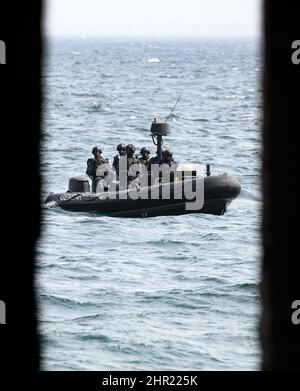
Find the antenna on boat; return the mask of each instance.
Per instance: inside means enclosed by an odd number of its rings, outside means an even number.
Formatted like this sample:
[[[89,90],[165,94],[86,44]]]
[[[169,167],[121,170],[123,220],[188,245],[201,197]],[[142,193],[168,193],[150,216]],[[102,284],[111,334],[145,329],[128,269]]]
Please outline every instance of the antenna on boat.
[[[151,134],[154,145],[158,147],[156,153],[159,159],[163,158],[162,157],[163,143],[163,136],[167,136],[170,132],[170,128],[168,123],[167,122],[170,117],[175,109],[181,97],[183,90],[181,90],[176,102],[170,113],[163,124],[158,122],[156,116],[154,116],[151,127]]]
[[[175,104],[170,113],[166,119],[165,124],[166,124],[169,119],[170,118],[178,103],[181,97],[183,90],[183,88],[180,92],[180,93]]]

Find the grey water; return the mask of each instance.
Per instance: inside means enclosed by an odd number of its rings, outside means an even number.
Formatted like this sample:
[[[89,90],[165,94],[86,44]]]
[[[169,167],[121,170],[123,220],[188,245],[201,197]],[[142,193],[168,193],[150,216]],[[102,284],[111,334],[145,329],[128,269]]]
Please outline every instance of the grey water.
[[[182,89],[183,94],[170,120],[172,133],[166,140],[166,146],[173,151],[176,161],[211,165],[212,174],[230,173],[240,180],[243,190],[224,216],[196,214],[139,219],[121,219],[85,213],[73,213],[54,208],[43,208],[42,234],[36,248],[36,282],[39,313],[39,331],[42,348],[42,370],[259,370],[260,350],[258,332],[261,302],[259,293],[261,248],[260,234],[261,214],[261,116],[260,79],[261,63],[259,41],[252,39],[51,39],[46,48],[43,70],[44,97],[43,140],[41,147],[42,200],[50,192],[66,191],[69,177],[85,174],[87,160],[94,145],[103,146],[103,155],[112,161],[118,142],[133,143],[139,149],[145,145],[155,152],[149,132],[153,115],[164,122]]]

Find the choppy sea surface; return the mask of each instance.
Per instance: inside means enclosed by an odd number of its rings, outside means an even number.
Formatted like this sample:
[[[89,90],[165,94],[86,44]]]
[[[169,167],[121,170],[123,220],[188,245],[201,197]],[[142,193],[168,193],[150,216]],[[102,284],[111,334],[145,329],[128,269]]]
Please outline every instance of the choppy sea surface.
[[[36,280],[42,350],[42,370],[259,370],[260,350],[258,332],[260,309],[259,291],[261,246],[260,237],[261,207],[260,177],[261,151],[260,47],[258,41],[249,39],[222,40],[206,39],[177,40],[142,39],[57,39],[48,41],[44,64],[44,138],[41,149],[43,184],[42,199],[51,191],[58,192],[67,190],[69,177],[84,174],[92,147],[98,144],[103,147],[104,155],[112,161],[118,142],[133,143],[139,149],[145,145],[155,152],[149,132],[153,115],[164,121],[182,89],[183,94],[170,120],[172,133],[166,140],[167,147],[173,150],[175,159],[180,162],[211,163],[212,174],[230,173],[240,180],[243,191],[224,216],[193,214],[183,216],[136,219],[111,218],[93,214],[68,212],[55,208],[44,208],[42,234],[36,249],[37,257]]]

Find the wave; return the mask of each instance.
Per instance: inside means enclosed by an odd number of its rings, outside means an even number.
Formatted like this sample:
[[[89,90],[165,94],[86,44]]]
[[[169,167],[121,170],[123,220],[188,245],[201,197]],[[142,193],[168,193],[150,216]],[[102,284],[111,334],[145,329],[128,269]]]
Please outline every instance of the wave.
[[[111,114],[111,108],[106,106],[103,106],[101,103],[93,102],[90,106],[88,110],[90,112],[97,112],[105,114]]]
[[[76,322],[85,321],[87,320],[88,321],[92,320],[101,319],[103,318],[103,314],[95,314],[93,315],[89,315],[77,317],[72,319],[72,321]]]
[[[70,95],[78,97],[103,97],[103,94],[95,92],[81,92],[79,93],[75,92],[71,92]],[[61,105],[63,105],[62,103]]]
[[[152,244],[156,246],[158,245],[161,246],[167,244],[173,244],[184,245],[188,243],[184,241],[171,239],[162,238],[160,239],[147,241],[143,243],[146,244]]]
[[[239,197],[241,198],[239,199],[249,200],[253,201],[262,202],[262,198],[257,194],[255,194],[251,192],[248,190],[242,189],[241,193]]]
[[[39,296],[52,304],[56,304],[65,306],[69,307],[70,305],[73,306],[77,307],[78,306],[85,306],[83,307],[90,306],[97,306],[96,303],[87,301],[79,301],[72,299],[56,296],[53,295],[39,294]]]
[[[240,283],[242,284],[237,284],[233,285],[233,288],[245,291],[249,291],[258,290],[259,288],[259,284],[255,283]]]
[[[180,78],[176,75],[173,75],[167,74],[165,75],[160,75],[159,78],[176,79]]]
[[[42,204],[42,208],[46,208],[47,209],[56,207],[57,205],[56,201],[51,201],[46,204]]]
[[[112,339],[105,335],[101,334],[97,335],[89,334],[78,334],[80,335],[76,335],[76,339],[78,339],[84,341],[91,341],[95,340],[101,342],[109,343],[113,341]]]
[[[192,120],[194,122],[209,122],[209,119],[203,118],[197,118]]]

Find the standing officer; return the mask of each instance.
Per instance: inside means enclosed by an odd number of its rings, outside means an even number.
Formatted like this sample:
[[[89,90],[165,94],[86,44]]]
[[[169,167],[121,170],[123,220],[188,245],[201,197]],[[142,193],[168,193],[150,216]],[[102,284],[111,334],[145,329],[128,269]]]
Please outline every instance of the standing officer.
[[[119,179],[119,169],[120,157],[122,156],[126,156],[126,145],[123,143],[119,143],[117,147],[118,154],[114,157],[113,166],[114,167],[116,171],[117,179]]]
[[[92,155],[93,153],[94,157],[87,160],[87,168],[86,173],[92,180],[92,192],[96,192],[99,181],[106,177],[108,175],[108,171],[106,165],[107,163],[108,165],[108,159],[103,158],[101,155],[102,154],[102,150],[99,146],[95,146],[92,150]],[[102,175],[98,176],[97,169],[103,165],[103,171]]]
[[[133,144],[129,144],[126,146],[127,162],[127,172],[129,171],[131,166],[140,164],[140,162],[136,155],[135,154],[136,149],[134,145]],[[140,171],[137,171],[135,175],[129,175],[128,173],[128,185],[140,175]]]
[[[166,164],[170,167],[176,164],[176,163],[173,158],[173,152],[167,149],[162,152],[162,158],[159,162],[160,166],[162,164]]]
[[[127,164],[127,169],[128,169],[134,164],[139,164],[139,161],[136,155],[135,154],[136,149],[134,145],[133,144],[129,144],[126,146]]]
[[[140,152],[141,156],[139,160],[141,164],[143,164],[147,169],[148,167],[148,166],[150,158],[150,152],[149,148],[145,147],[143,147]]]

